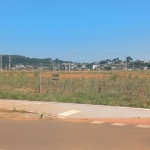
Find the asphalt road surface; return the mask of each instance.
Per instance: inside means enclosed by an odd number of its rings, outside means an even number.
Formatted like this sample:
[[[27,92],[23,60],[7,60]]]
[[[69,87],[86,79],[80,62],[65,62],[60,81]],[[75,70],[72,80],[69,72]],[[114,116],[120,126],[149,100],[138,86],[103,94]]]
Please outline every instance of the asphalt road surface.
[[[99,123],[81,122],[74,122],[66,121],[62,119],[36,120],[22,120],[0,119],[0,150],[146,150],[150,149],[150,128],[139,128],[134,125],[127,125],[123,126],[119,125],[115,125],[108,123],[103,123],[97,122]]]

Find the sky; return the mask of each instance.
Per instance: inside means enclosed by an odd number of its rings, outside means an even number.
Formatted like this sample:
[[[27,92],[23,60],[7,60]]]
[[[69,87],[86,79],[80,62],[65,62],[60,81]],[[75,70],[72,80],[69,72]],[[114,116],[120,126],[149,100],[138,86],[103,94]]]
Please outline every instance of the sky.
[[[15,55],[21,55],[33,58],[47,58],[58,59],[66,61],[70,60],[76,62],[92,62],[109,59],[118,58],[124,60],[126,56],[131,56],[134,60],[139,59],[146,60],[150,60],[150,0],[0,0],[0,54]]]

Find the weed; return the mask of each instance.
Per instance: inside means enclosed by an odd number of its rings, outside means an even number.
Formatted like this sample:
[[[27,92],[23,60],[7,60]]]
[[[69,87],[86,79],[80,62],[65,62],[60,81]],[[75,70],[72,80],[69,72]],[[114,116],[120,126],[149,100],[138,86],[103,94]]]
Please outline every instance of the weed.
[[[42,114],[44,113],[40,114],[39,119],[42,119],[44,115]]]
[[[0,112],[7,113],[27,113],[27,111],[23,109],[19,110],[21,109],[16,109],[16,108],[15,106],[12,110],[8,110],[4,108],[0,108]]]
[[[61,78],[61,74],[59,81],[52,81],[50,77],[42,76],[41,88],[42,87],[41,93],[38,93],[39,81],[39,72],[34,72],[32,77],[28,72],[23,72],[19,74],[15,72],[7,73],[3,71],[0,75],[0,98],[5,99],[35,100],[42,101],[53,101],[66,102],[81,103],[100,104],[107,105],[124,106],[141,107],[146,108],[150,108],[150,99],[149,101],[150,93],[150,79],[145,77],[140,78],[140,72],[135,72],[135,75],[131,77],[131,73],[124,72],[119,74],[116,72],[105,72],[100,74],[106,75],[105,74],[110,76],[107,78],[100,79],[95,76],[99,73],[93,72],[89,75],[93,75],[93,78],[68,78],[70,79]],[[14,112],[17,111],[14,107]]]

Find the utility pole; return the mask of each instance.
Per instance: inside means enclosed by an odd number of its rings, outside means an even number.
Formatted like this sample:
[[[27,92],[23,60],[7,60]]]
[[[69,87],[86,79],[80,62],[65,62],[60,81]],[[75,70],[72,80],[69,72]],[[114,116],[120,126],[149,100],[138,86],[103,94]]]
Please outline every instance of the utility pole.
[[[134,59],[133,61],[133,72],[134,70]]]
[[[1,54],[0,63],[0,70],[2,73],[2,56]]]
[[[71,52],[68,52],[69,56],[69,74],[70,72],[70,67],[71,55],[73,52],[69,51]]]
[[[58,62],[57,69],[59,72],[60,70],[60,64]]]
[[[41,62],[40,64],[40,68],[42,69],[39,70],[43,71],[43,67]]]
[[[113,60],[112,62],[112,72],[113,70]]]
[[[127,70],[127,57],[125,57],[125,70]]]
[[[54,59],[53,61],[53,72],[54,70]]]
[[[49,66],[50,65],[49,71],[50,69],[51,71],[51,59],[50,62]]]
[[[10,70],[10,64],[11,60],[10,59],[10,55],[9,58],[9,72]]]
[[[51,58],[50,63],[50,70],[53,71],[53,60]]]
[[[41,86],[42,80],[41,73],[41,69],[39,72],[39,93],[41,93]]]

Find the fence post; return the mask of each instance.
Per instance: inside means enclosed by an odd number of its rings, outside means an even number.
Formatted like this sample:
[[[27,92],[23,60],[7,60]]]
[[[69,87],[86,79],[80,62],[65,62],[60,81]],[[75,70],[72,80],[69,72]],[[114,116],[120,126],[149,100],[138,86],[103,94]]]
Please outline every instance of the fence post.
[[[39,77],[39,93],[41,93],[41,84],[42,80],[41,76],[41,72],[40,70]]]

